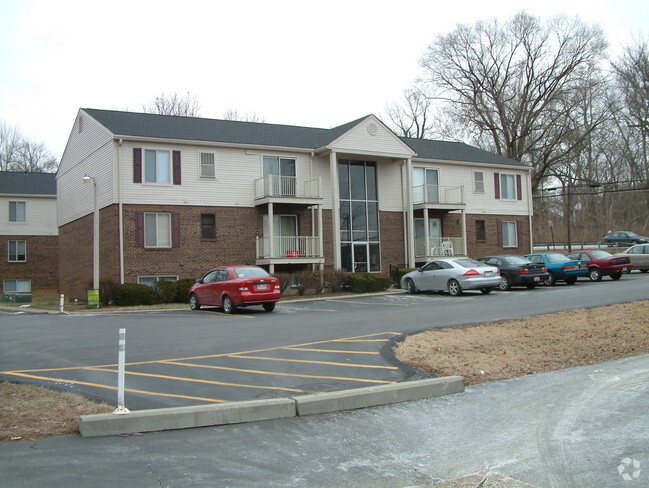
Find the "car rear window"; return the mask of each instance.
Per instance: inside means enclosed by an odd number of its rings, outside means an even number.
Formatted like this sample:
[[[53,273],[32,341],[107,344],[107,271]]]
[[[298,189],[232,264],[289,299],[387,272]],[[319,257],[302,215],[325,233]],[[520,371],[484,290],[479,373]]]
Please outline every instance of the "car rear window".
[[[598,258],[602,258],[611,257],[612,255],[611,253],[604,251],[592,251],[591,253],[593,257]]]
[[[479,267],[485,267],[489,266],[482,262],[477,261],[469,258],[461,258],[459,259],[455,259],[454,261],[461,266],[466,268]]]
[[[561,262],[570,260],[564,255],[559,253],[547,253],[546,255],[548,262]]]
[[[515,265],[522,265],[531,263],[531,261],[523,257],[515,256],[511,256],[506,258],[509,263]]]
[[[240,278],[263,277],[270,276],[266,271],[261,268],[235,268],[235,274]]]

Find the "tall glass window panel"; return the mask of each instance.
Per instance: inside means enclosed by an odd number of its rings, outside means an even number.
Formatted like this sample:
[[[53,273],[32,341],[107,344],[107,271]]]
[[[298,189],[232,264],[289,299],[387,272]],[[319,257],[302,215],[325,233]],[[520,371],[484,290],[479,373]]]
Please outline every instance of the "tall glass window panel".
[[[377,191],[376,170],[375,166],[371,165],[367,165],[365,169],[366,179],[366,189],[367,193],[366,200],[377,200]]]
[[[340,221],[341,241],[347,241],[351,240],[351,202],[347,201],[340,201]]]
[[[355,243],[353,246],[354,272],[368,272],[369,269],[368,264],[368,253],[367,244],[364,243],[358,244]]]
[[[367,217],[366,202],[353,201],[351,202],[352,224],[352,236],[354,241],[367,241]]]
[[[345,271],[349,272],[353,272],[352,251],[351,253],[352,248],[352,244],[348,242],[341,244],[341,268]]]
[[[378,243],[369,243],[369,272],[380,272],[380,247]]]
[[[349,165],[347,160],[341,160],[338,165],[339,186],[340,200],[347,200],[350,198],[349,183]]]
[[[365,166],[363,161],[352,161],[350,165],[350,176],[351,198],[353,200],[366,200],[365,181]]]
[[[367,219],[368,241],[379,241],[379,233],[378,210],[378,204],[375,202],[367,202]]]

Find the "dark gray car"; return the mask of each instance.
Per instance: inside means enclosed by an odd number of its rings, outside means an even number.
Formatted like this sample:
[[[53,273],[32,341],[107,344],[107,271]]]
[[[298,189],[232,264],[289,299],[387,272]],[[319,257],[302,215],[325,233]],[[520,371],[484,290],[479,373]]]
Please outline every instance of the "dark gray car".
[[[603,237],[601,243],[610,247],[626,247],[637,244],[649,243],[649,237],[641,236],[634,232],[628,231],[616,231],[618,232],[613,232]]]

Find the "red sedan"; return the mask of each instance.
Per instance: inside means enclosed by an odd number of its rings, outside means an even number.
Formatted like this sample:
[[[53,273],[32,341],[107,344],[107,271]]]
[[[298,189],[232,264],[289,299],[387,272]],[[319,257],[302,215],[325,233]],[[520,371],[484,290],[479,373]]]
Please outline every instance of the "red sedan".
[[[189,289],[189,302],[191,310],[196,310],[203,306],[211,306],[222,307],[224,312],[229,314],[235,312],[237,308],[252,305],[262,305],[266,312],[272,312],[281,296],[279,281],[260,267],[247,265],[239,266],[225,266],[213,269],[208,272]]]
[[[569,258],[582,261],[582,267],[587,267],[589,271],[589,279],[592,281],[600,281],[603,275],[609,275],[613,280],[617,280],[622,276],[623,272],[629,272],[633,267],[629,258],[621,255],[613,255],[608,252],[600,250],[584,251],[574,252],[568,255]]]

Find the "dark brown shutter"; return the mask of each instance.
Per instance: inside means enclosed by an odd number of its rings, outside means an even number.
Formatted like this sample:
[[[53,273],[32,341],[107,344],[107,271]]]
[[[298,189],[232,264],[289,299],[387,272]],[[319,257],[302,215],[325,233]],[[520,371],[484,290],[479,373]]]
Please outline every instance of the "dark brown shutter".
[[[501,219],[496,221],[497,225],[497,230],[498,246],[501,247],[503,246],[503,238],[502,223]]]
[[[173,185],[181,185],[181,151],[173,151],[173,155],[172,159],[173,163]]]
[[[142,183],[142,148],[133,148],[133,183]]]
[[[172,213],[171,217],[172,223],[172,247],[180,247],[180,215],[177,213]]]
[[[144,212],[136,212],[136,245],[142,247],[144,246]]]
[[[522,180],[521,175],[516,175],[517,196],[518,201],[519,200],[522,200]]]
[[[494,173],[494,183],[495,197],[496,199],[500,199],[500,179],[499,181],[500,174],[498,173]]]

